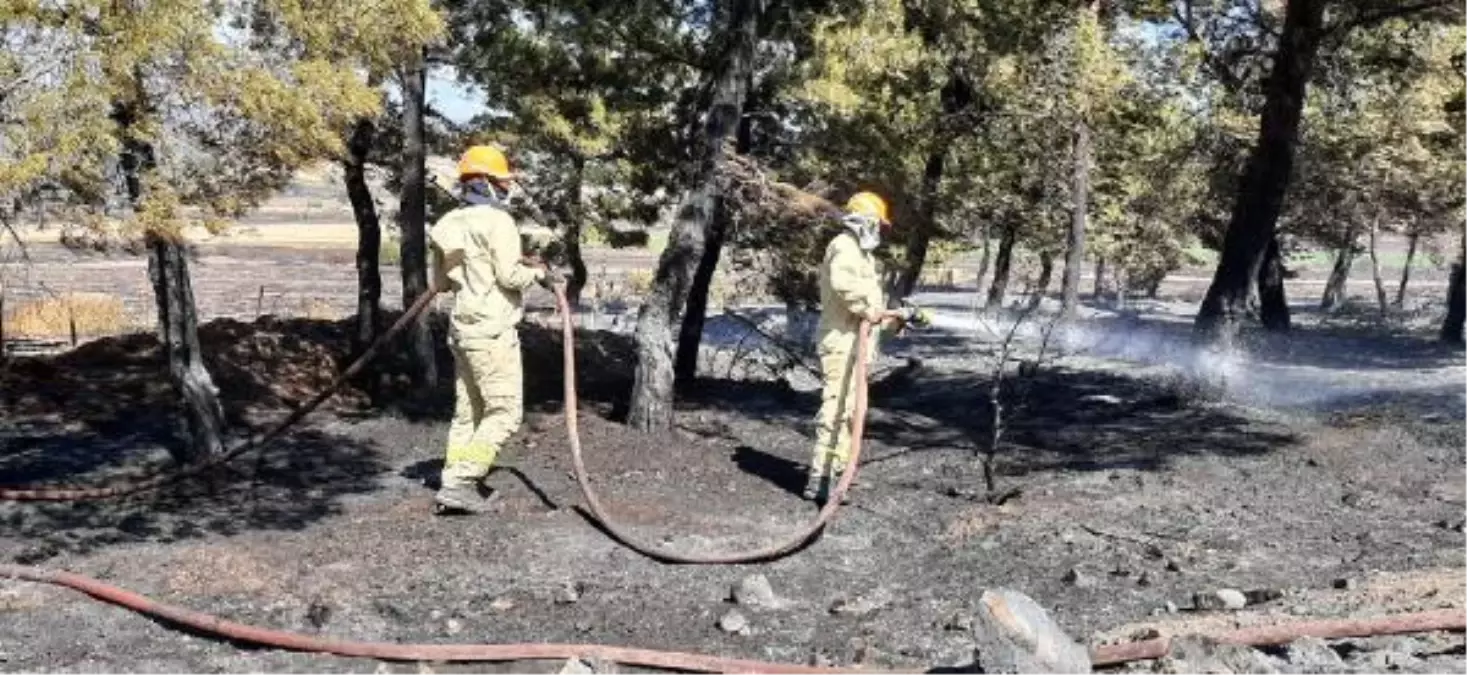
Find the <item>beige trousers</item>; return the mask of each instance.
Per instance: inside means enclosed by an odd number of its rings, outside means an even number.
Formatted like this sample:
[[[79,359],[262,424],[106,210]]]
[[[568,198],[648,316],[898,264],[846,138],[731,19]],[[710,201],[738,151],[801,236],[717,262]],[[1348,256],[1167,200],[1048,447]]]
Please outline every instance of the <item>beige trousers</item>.
[[[856,399],[855,356],[857,337],[854,331],[830,330],[820,337],[819,353],[823,378],[822,400],[817,420],[816,441],[812,452],[811,473],[820,476],[844,471],[850,458],[851,442],[850,426]],[[868,368],[876,349],[877,336],[873,334],[866,356]]]
[[[493,339],[477,340],[468,345],[454,344],[453,349],[455,360],[455,409],[449,432],[442,480],[444,488],[471,485],[488,474],[501,448],[518,429],[523,419],[523,376],[519,337],[512,327]]]

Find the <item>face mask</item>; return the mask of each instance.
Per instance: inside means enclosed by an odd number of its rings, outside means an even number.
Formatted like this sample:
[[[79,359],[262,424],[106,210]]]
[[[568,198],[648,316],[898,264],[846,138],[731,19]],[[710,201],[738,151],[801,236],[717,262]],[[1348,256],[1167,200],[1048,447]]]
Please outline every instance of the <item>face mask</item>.
[[[487,180],[482,178],[474,178],[462,184],[462,197],[465,202],[472,205],[488,205],[503,208],[507,195]]]
[[[880,245],[881,241],[879,222],[875,219],[863,214],[849,214],[842,219],[843,225],[855,235],[862,250],[866,252],[871,252]]]

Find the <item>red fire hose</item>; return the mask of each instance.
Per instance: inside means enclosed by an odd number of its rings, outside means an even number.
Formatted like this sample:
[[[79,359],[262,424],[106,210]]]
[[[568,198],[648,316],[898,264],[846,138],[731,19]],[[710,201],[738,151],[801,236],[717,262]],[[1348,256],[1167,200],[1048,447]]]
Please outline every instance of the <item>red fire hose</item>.
[[[820,533],[834,517],[846,492],[857,473],[867,409],[866,355],[872,324],[863,321],[858,330],[854,371],[856,393],[851,420],[851,449],[848,466],[829,498],[812,522],[784,540],[755,550],[703,555],[669,552],[640,541],[628,533],[610,517],[589,482],[583,460],[578,429],[574,334],[569,305],[562,287],[557,286],[555,291],[558,309],[562,318],[564,373],[564,413],[576,479],[593,516],[610,535],[629,548],[661,562],[684,564],[737,564],[765,561],[780,557],[798,549]]]

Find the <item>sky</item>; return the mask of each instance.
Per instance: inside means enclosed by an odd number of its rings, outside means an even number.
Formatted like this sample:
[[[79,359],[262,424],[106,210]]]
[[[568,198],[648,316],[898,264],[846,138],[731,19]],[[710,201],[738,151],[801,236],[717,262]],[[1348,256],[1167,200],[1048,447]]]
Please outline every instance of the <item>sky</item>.
[[[428,80],[426,94],[429,104],[454,123],[463,123],[487,109],[488,104],[483,92],[469,86],[459,84],[456,80],[456,74],[449,68],[438,68],[433,71]]]

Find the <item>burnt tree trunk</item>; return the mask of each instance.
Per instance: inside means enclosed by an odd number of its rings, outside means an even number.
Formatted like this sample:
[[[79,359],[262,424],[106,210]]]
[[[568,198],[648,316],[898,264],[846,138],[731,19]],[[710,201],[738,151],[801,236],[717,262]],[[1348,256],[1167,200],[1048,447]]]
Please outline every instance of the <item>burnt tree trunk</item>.
[[[1194,323],[1198,335],[1204,340],[1229,346],[1237,335],[1240,320],[1246,313],[1249,293],[1265,251],[1273,237],[1292,170],[1306,88],[1323,33],[1323,15],[1328,0],[1294,0],[1286,4],[1286,14],[1280,42],[1265,88],[1265,103],[1260,120],[1259,138],[1249,157],[1227,229],[1218,266]]]
[[[730,46],[711,73],[711,100],[698,137],[693,140],[698,145],[689,179],[689,188],[680,205],[667,247],[660,257],[652,287],[640,310],[635,333],[637,360],[627,424],[645,431],[670,429],[672,425],[675,377],[672,324],[680,319],[698,265],[704,253],[710,225],[714,218],[718,200],[716,178],[724,160],[723,143],[738,123],[752,71],[762,0],[731,0],[725,30]]]
[[[921,185],[920,211],[906,247],[906,261],[889,301],[893,307],[916,290],[927,256],[931,239],[937,229],[937,215],[939,196],[946,158],[950,149],[951,120],[974,103],[974,92],[966,80],[957,75],[951,75],[940,92],[941,114],[937,127],[939,131],[937,142],[925,161]]]
[[[582,294],[588,280],[588,271],[584,259],[581,243],[585,217],[585,211],[582,204],[584,184],[585,157],[575,154],[572,158],[572,174],[567,196],[568,204],[568,219],[564,234],[567,261],[571,268],[571,276],[566,285],[567,300],[573,308],[579,308]]]
[[[1040,273],[1033,290],[1027,302],[1027,309],[1032,310],[1037,309],[1044,299],[1052,280],[1055,263],[1053,254],[1043,251],[1040,255]]]
[[[686,386],[696,379],[699,356],[707,312],[709,294],[728,234],[730,215],[723,201],[719,200],[710,224],[705,248],[695,270],[680,328],[674,367],[676,387]],[[748,154],[752,146],[752,129],[749,117],[741,117],[736,132],[735,151],[740,154]],[[794,317],[794,307],[787,307],[787,316]],[[752,90],[752,77],[745,85]]]
[[[1336,251],[1335,259],[1322,296],[1320,306],[1322,310],[1332,310],[1341,304],[1345,298],[1350,270],[1353,266],[1355,256],[1357,252],[1353,232],[1347,237],[1347,243]]]
[[[345,187],[352,207],[358,233],[358,245],[356,255],[356,266],[358,281],[356,324],[353,336],[353,358],[363,353],[378,336],[381,323],[381,310],[380,301],[382,286],[379,263],[381,242],[380,220],[366,180],[366,170],[368,158],[375,135],[375,124],[370,118],[361,118],[355,125],[348,146],[348,154],[343,162]],[[368,377],[369,382],[376,378]]]
[[[184,444],[170,448],[170,453],[178,463],[193,463],[223,453],[225,418],[218,391],[204,363],[197,328],[197,306],[191,286],[187,256],[183,243],[169,233],[149,231],[144,236],[149,255],[149,276],[158,312],[158,335],[172,385],[180,398],[183,413],[179,418]],[[157,166],[152,144],[124,134],[125,138],[119,160],[129,201],[135,211],[141,211],[144,203],[143,174]],[[139,100],[114,105],[113,118],[121,129],[127,130],[138,122],[138,108],[144,104]]]
[[[1291,316],[1284,283],[1285,277],[1281,247],[1278,240],[1275,236],[1270,242],[1266,250],[1257,281],[1259,297],[1259,313],[1261,322],[1266,330],[1278,332],[1288,332],[1291,327]]]
[[[678,386],[689,384],[696,378],[698,362],[712,280],[726,240],[729,218],[726,206],[720,200],[709,228],[704,251],[694,273],[687,302],[680,329],[675,362],[675,381]]]
[[[1458,260],[1452,265],[1447,298],[1447,313],[1440,332],[1440,340],[1455,345],[1462,345],[1464,341],[1464,319],[1467,319],[1467,289],[1464,289],[1464,268],[1467,268],[1467,250],[1460,252]],[[1467,240],[1464,240],[1464,249],[1467,249]]]
[[[1017,237],[1017,227],[1010,224],[1003,227],[997,253],[994,264],[993,280],[989,287],[986,301],[984,307],[985,311],[992,311],[1001,308],[1004,302],[1012,271],[1012,256]]]
[[[1079,287],[1084,256],[1089,197],[1089,176],[1091,156],[1089,125],[1083,119],[1075,125],[1073,147],[1073,198],[1070,228],[1067,234],[1065,268],[1062,280],[1061,299],[1061,315],[1067,319],[1073,316],[1078,303]]]
[[[426,60],[420,56],[415,62],[403,70],[401,79],[403,106],[403,139],[399,212],[397,217],[401,235],[400,257],[403,308],[411,306],[428,288],[426,229],[426,133],[424,121],[426,108],[425,89],[427,73]],[[426,390],[436,384],[438,377],[434,347],[428,313],[424,312],[409,328],[410,353],[414,364],[413,378],[417,386]]]
[[[983,287],[983,282],[988,273],[992,263],[992,252],[990,232],[990,228],[988,224],[984,224],[981,230],[982,246],[982,251],[978,268],[976,273],[975,284],[975,292],[979,292]]]
[[[1388,314],[1389,307],[1388,296],[1381,273],[1377,246],[1379,225],[1377,220],[1372,220],[1368,234],[1368,251],[1371,264],[1373,282],[1378,302],[1378,310],[1383,318]]]
[[[1418,248],[1420,235],[1416,232],[1412,232],[1409,237],[1408,248],[1394,302],[1396,308],[1403,308],[1414,259]]]
[[[1092,294],[1092,299],[1098,303],[1103,299],[1104,289],[1106,284],[1107,266],[1107,261],[1103,256],[1097,258],[1095,266]]]

